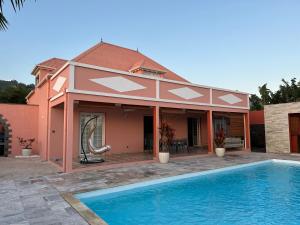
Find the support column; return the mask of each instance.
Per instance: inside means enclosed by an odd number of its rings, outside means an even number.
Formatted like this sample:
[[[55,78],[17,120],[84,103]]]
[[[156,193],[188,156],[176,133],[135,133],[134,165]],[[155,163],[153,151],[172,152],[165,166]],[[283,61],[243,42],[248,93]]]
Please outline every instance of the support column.
[[[159,123],[160,119],[159,110],[159,106],[154,106],[153,109],[153,157],[156,159],[158,159],[159,149],[159,141],[160,137],[159,132]]]
[[[51,119],[52,109],[48,104],[48,119],[47,124],[48,122],[47,131],[47,135],[48,133],[47,138],[47,161],[50,161],[51,146],[50,142],[51,144]]]
[[[210,111],[207,111],[207,137],[208,149],[208,153],[211,154],[213,153],[213,136],[214,138],[213,131],[213,121],[212,110],[208,110]]]
[[[249,151],[251,150],[250,137],[250,124],[249,117],[249,113],[250,112],[246,113],[243,115],[244,119],[244,132],[245,146],[245,150]]]
[[[73,126],[74,106],[74,102],[72,98],[71,99],[68,93],[66,93],[66,99],[64,105],[64,135],[63,164],[63,168],[64,172],[71,172],[72,170],[73,156],[73,136],[74,138],[73,131]]]

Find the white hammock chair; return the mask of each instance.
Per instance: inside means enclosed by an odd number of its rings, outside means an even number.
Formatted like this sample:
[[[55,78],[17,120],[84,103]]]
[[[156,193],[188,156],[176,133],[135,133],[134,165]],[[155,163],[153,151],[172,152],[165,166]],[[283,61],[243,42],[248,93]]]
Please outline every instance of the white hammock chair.
[[[84,163],[82,164],[89,163],[100,163],[105,161],[103,158],[95,157],[94,156],[103,154],[104,153],[111,150],[111,146],[109,145],[102,146],[100,147],[96,147],[93,142],[93,136],[97,126],[97,116],[93,118],[89,119],[85,124],[81,134],[81,140],[83,140],[84,136],[84,132],[90,122],[95,119],[96,121],[96,122],[93,127],[89,132],[87,136],[87,146],[90,154],[88,156],[87,154],[84,147],[83,142],[81,142],[81,146],[83,154],[84,154],[84,158],[81,159],[80,163]]]
[[[89,152],[95,155],[102,154],[110,150],[111,150],[111,146],[109,145],[105,145],[100,147],[96,147],[93,143],[93,139],[92,138],[94,134],[96,127],[96,125],[94,125],[94,126],[91,130],[88,137],[88,146]]]

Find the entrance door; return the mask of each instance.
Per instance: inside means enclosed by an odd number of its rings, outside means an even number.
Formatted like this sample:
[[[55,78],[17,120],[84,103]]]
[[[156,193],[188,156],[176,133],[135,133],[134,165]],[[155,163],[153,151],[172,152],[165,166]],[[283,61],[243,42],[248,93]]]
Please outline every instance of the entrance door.
[[[144,116],[144,150],[147,151],[152,151],[153,149],[153,116]]]
[[[294,153],[300,153],[300,114],[289,114],[289,121],[290,139],[290,144],[291,152]]]
[[[188,118],[188,146],[191,147],[195,146],[199,146],[201,145],[200,130],[200,118]]]

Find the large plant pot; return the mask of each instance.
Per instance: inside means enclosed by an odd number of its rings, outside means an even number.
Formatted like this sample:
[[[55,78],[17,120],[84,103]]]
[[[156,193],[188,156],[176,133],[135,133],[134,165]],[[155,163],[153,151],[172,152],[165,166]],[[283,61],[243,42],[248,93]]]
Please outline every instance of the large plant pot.
[[[163,164],[168,163],[170,155],[170,153],[168,152],[159,152],[159,159],[160,163],[165,163]]]
[[[31,154],[32,149],[22,149],[22,156],[30,156]]]
[[[216,155],[219,157],[223,157],[225,153],[225,148],[216,148],[215,151],[216,151]]]

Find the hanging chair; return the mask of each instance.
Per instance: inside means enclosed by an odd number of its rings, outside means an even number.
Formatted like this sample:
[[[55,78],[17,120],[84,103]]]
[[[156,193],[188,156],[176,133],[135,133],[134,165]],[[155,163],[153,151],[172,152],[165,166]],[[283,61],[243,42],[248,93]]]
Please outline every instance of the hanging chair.
[[[100,163],[106,161],[102,158],[97,157],[97,156],[102,154],[110,150],[111,150],[111,146],[107,145],[99,147],[97,147],[93,144],[93,140],[92,138],[96,129],[97,125],[97,120],[98,116],[97,116],[88,120],[85,124],[82,130],[81,135],[81,141],[84,137],[84,133],[88,125],[91,121],[96,120],[96,122],[93,127],[89,132],[87,139],[88,147],[90,153],[89,156],[87,155],[85,149],[83,145],[83,141],[82,141],[81,142],[81,148],[84,156],[83,159],[80,160],[80,163],[84,164],[93,163]]]
[[[104,153],[110,150],[111,150],[111,146],[110,145],[106,145],[101,147],[98,147],[94,146],[92,138],[94,134],[96,128],[96,124],[95,124],[88,137],[88,148],[90,153],[95,154],[95,155]]]

